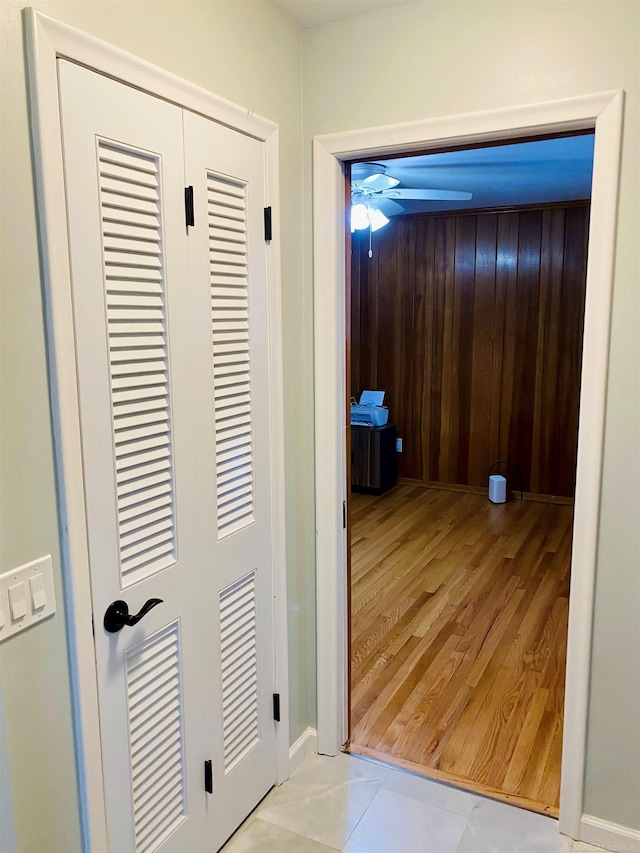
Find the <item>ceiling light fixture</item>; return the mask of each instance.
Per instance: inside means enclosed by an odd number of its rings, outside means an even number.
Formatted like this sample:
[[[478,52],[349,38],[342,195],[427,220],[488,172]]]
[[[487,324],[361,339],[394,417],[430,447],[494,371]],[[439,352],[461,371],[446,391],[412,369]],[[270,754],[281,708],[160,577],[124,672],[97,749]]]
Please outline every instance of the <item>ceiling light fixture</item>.
[[[363,230],[370,227],[370,225],[368,213],[366,204],[361,203],[352,204],[351,211],[351,229],[352,233],[357,230]]]
[[[367,211],[372,233],[385,226],[390,221],[380,209],[369,207]]]
[[[389,220],[381,210],[369,206],[362,203],[357,203],[352,205],[351,210],[351,229],[352,233],[357,230],[371,229],[372,232],[376,231],[388,224]]]

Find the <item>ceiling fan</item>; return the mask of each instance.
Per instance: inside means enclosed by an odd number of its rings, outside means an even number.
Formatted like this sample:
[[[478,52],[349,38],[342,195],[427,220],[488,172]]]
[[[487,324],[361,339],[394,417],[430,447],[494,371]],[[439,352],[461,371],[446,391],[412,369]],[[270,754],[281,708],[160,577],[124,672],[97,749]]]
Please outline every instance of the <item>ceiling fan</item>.
[[[472,198],[472,193],[450,190],[411,188],[399,187],[400,181],[387,173],[387,167],[378,163],[354,163],[351,168],[351,230],[371,229],[372,233],[390,222],[384,211],[391,215],[406,212],[399,201],[407,200],[464,201]]]

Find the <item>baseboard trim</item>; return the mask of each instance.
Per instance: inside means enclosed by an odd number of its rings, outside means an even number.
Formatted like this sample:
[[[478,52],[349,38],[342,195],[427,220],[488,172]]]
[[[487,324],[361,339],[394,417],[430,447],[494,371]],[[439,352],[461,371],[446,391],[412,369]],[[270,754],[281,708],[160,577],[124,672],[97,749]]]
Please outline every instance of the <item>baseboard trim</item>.
[[[479,495],[487,497],[487,488],[467,485],[442,483],[434,481],[412,479],[408,478],[398,478],[398,484],[429,489]],[[528,501],[573,506],[575,501],[572,497],[556,496],[538,493],[523,492],[522,497],[523,501]],[[508,497],[511,500],[520,500],[520,490],[509,490]]]
[[[289,751],[289,776],[293,773],[302,762],[309,752],[317,752],[317,732],[315,728],[307,727],[290,748]]]
[[[580,824],[580,841],[598,846],[615,853],[640,853],[640,831],[591,816],[583,814]],[[580,850],[579,843],[575,846],[576,852]]]

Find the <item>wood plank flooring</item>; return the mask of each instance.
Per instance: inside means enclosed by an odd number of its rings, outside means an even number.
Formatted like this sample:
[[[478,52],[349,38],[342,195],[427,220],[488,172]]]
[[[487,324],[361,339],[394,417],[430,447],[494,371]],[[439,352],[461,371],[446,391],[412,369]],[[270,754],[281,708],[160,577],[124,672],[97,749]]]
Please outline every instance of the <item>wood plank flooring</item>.
[[[399,485],[381,497],[352,494],[351,673],[351,750],[434,776],[552,815],[558,814],[572,521],[572,507],[521,501],[495,506],[482,496]]]

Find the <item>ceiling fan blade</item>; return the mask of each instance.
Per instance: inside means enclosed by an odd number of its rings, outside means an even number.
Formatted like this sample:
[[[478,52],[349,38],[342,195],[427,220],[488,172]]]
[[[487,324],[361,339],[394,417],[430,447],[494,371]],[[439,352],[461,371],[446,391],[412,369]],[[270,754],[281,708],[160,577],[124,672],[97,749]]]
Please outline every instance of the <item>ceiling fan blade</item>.
[[[385,174],[374,174],[359,182],[359,187],[364,190],[375,192],[386,191],[397,186],[400,182],[399,180]]]
[[[380,196],[376,196],[369,199],[368,203],[371,207],[379,209],[388,216],[402,214],[406,212],[402,206],[396,202],[388,198]]]
[[[452,191],[432,189],[411,189],[400,188],[398,189],[391,189],[382,191],[381,196],[387,199],[437,200],[468,200],[472,198],[472,193],[468,192]]]

